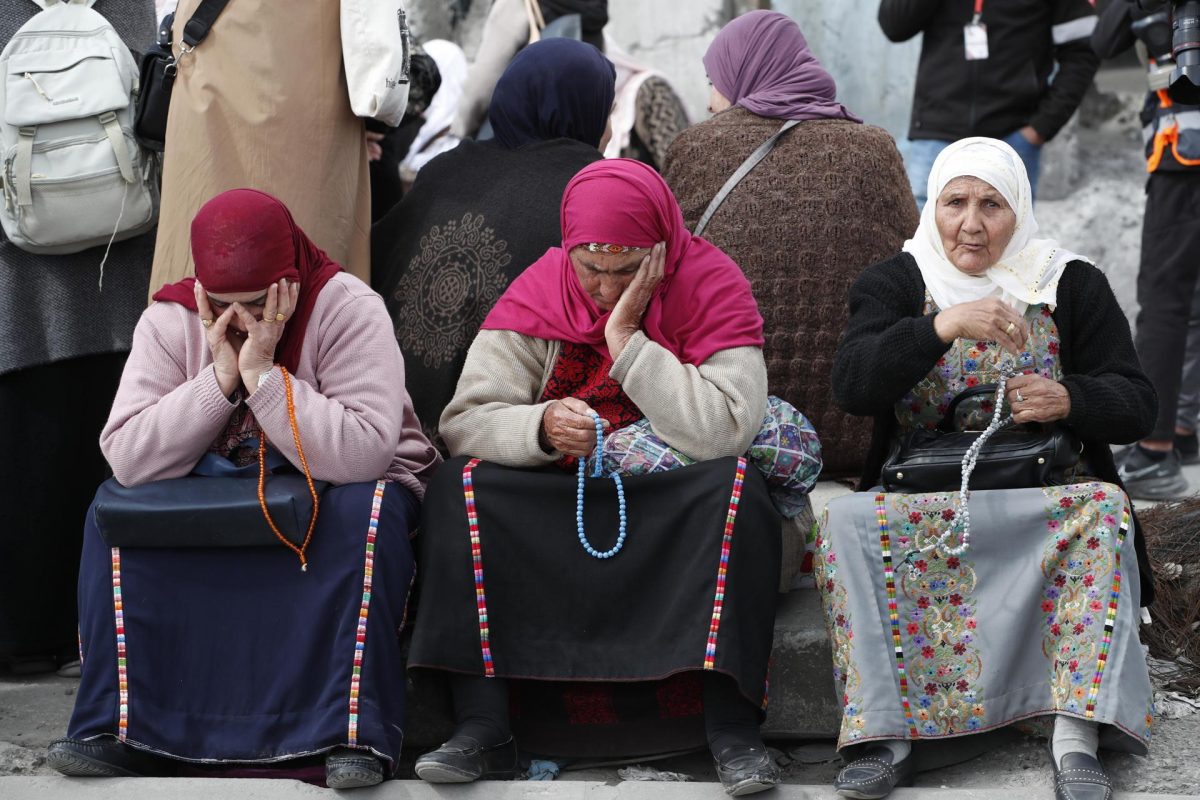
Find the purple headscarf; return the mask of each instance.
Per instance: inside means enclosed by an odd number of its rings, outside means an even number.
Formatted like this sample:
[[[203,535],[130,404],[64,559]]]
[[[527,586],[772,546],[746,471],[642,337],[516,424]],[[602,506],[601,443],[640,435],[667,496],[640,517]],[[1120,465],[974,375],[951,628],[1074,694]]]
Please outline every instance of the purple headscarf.
[[[791,120],[846,119],[855,122],[863,121],[836,101],[836,82],[811,52],[799,26],[786,15],[772,11],[760,10],[747,13],[733,20],[719,32],[705,54],[703,62],[713,86],[732,103],[762,117]]]

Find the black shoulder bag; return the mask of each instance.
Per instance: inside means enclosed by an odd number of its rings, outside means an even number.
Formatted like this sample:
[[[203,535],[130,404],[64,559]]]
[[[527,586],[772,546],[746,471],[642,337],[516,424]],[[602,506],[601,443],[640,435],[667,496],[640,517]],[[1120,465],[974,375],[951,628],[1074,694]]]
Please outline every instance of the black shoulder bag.
[[[160,152],[164,150],[170,101],[177,70],[177,59],[173,50],[172,26],[174,18],[172,13],[163,20],[156,43],[143,54],[140,69],[140,89],[134,121],[134,133],[140,144],[148,149]],[[179,60],[191,52],[207,37],[216,20],[230,0],[202,0],[184,28]]]

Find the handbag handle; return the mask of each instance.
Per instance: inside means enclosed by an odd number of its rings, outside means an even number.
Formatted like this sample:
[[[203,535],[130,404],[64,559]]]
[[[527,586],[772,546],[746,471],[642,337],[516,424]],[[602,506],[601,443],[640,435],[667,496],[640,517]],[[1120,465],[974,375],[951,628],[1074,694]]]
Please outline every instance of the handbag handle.
[[[289,423],[304,475],[312,498],[313,506],[312,514],[303,543],[299,546],[294,545],[279,529],[270,514],[265,497],[266,461],[266,432],[260,429],[258,455],[259,467],[258,496],[263,514],[271,530],[282,543],[298,555],[302,571],[307,572],[307,564],[305,552],[311,540],[318,517],[319,509],[319,499],[302,446],[297,424],[291,378],[286,367],[279,365],[284,383]]]
[[[541,40],[541,32],[546,26],[546,24],[538,0],[525,0],[524,4],[527,17],[529,21],[530,28],[530,32],[528,44],[532,44]]]
[[[997,394],[997,384],[989,383],[969,388],[955,396],[950,403],[942,419],[936,429],[945,433],[952,433],[955,429],[955,414],[960,404],[966,400],[981,396]],[[996,402],[1001,403],[1002,399],[997,396]]]
[[[182,36],[187,50],[193,49],[197,46],[206,38],[217,18],[230,0],[203,0],[185,25]]]

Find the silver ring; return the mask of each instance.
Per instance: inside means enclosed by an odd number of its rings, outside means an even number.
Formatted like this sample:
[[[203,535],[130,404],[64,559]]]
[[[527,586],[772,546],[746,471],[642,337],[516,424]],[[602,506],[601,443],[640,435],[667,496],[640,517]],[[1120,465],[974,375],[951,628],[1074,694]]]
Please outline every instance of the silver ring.
[[[1015,397],[1017,402],[1022,402],[1022,404],[1025,400],[1022,395],[1019,389],[1017,389]]]

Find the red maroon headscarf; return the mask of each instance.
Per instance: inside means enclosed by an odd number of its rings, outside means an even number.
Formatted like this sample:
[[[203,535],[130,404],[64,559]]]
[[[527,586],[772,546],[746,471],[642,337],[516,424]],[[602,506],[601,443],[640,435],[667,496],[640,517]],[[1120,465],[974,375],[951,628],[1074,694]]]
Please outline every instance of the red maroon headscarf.
[[[537,338],[587,344],[608,358],[604,329],[610,312],[601,312],[579,282],[567,254],[574,246],[594,242],[649,248],[662,240],[667,246],[664,275],[643,317],[643,329],[649,338],[671,351],[680,360],[697,366],[722,349],[763,345],[763,323],[749,284],[739,267],[717,247],[689,232],[673,194],[655,169],[632,159],[608,159],[586,166],[566,186],[561,207],[562,248],[552,248],[513,282],[484,321],[482,329],[509,330]]]
[[[193,286],[198,278],[206,291],[221,294],[261,291],[283,278],[300,284],[297,308],[292,311],[277,349],[277,361],[293,373],[298,366],[305,333],[320,291],[341,269],[303,233],[284,204],[273,196],[253,189],[236,189],[217,195],[201,208],[191,224],[191,244],[197,277],[166,285],[153,296],[155,301],[175,302],[197,312]]]

